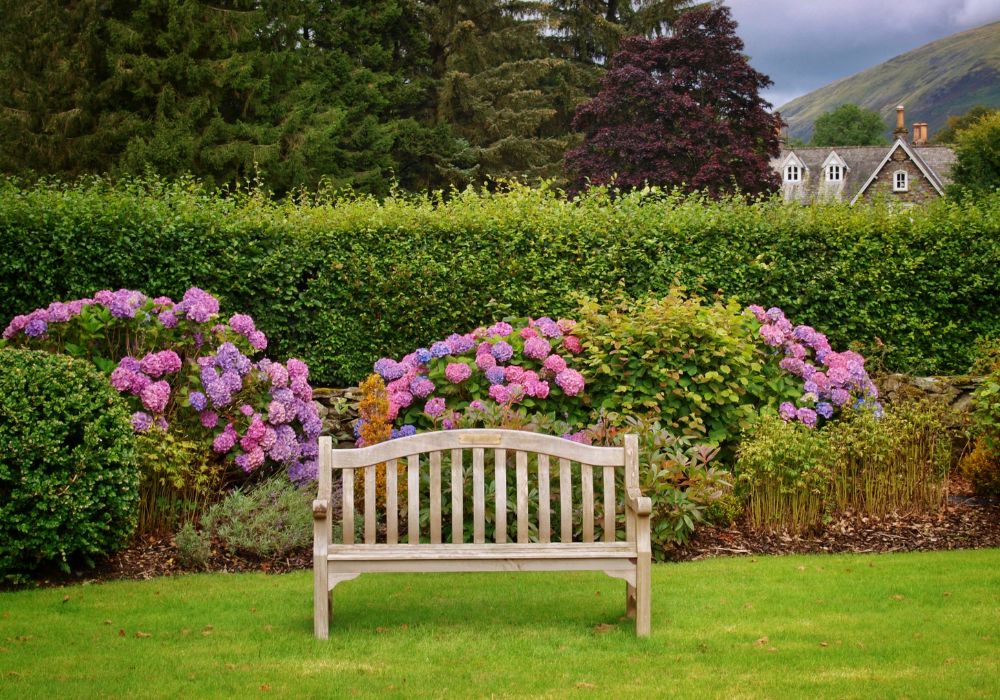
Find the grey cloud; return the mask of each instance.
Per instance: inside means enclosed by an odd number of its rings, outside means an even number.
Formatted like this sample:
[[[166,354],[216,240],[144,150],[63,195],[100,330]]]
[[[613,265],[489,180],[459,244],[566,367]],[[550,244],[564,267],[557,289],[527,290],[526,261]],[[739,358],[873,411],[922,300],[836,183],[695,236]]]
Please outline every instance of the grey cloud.
[[[746,52],[755,68],[769,75],[776,84],[763,96],[777,106],[839,78],[845,77],[952,33],[1000,20],[1000,0],[917,0],[904,3],[892,0],[725,0],[739,25],[738,32],[746,45]]]

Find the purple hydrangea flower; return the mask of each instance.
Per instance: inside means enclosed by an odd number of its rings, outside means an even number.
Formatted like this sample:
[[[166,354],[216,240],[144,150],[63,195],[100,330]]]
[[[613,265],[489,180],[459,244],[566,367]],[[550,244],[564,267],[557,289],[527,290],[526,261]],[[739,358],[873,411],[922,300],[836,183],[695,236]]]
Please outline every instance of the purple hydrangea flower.
[[[426,401],[424,408],[424,413],[433,418],[441,415],[446,410],[446,403],[444,398],[440,397],[436,397]]]
[[[828,420],[832,418],[834,413],[834,408],[832,404],[828,402],[818,402],[815,409],[817,414]]]
[[[443,341],[438,341],[431,346],[430,351],[432,357],[439,358],[447,356],[451,354],[451,349],[447,343]]]
[[[451,334],[445,341],[454,355],[462,354],[469,351],[475,346],[475,342],[470,335]]]
[[[806,426],[811,428],[816,426],[817,422],[817,415],[816,411],[810,408],[803,407],[796,410],[796,415],[797,419]]]
[[[424,376],[420,376],[411,380],[409,387],[410,393],[419,398],[425,398],[431,394],[434,390],[435,386],[431,380]]]
[[[230,422],[222,432],[218,433],[214,439],[212,447],[213,451],[219,454],[224,454],[229,452],[236,444],[238,436],[232,424]]]
[[[513,349],[511,345],[505,341],[499,341],[491,347],[491,353],[498,362],[507,362],[513,357]]]
[[[134,431],[138,433],[144,432],[151,427],[153,420],[152,416],[144,412],[136,412],[132,414],[131,423]]]
[[[36,318],[27,322],[24,329],[25,334],[29,337],[38,337],[43,335],[47,332],[48,325],[46,321],[40,318]]]
[[[244,314],[233,314],[229,320],[229,324],[234,331],[240,335],[247,336],[251,333],[256,330],[255,324],[251,316]]]
[[[428,364],[433,357],[431,353],[428,349],[424,348],[418,348],[415,352],[417,359],[422,366]]]
[[[505,370],[501,367],[496,366],[488,369],[485,373],[487,379],[491,385],[497,385],[502,384],[505,380]]]
[[[787,421],[796,418],[796,408],[791,402],[783,402],[779,407],[779,413],[780,417]]]
[[[173,308],[185,312],[186,317],[198,323],[205,323],[218,314],[219,310],[219,303],[217,299],[207,292],[197,287],[191,287],[185,293],[182,301]]]
[[[417,431],[415,426],[411,424],[403,424],[399,429],[399,437],[407,437],[415,435]]]
[[[189,405],[195,410],[200,412],[205,410],[207,403],[207,398],[204,393],[195,391],[189,392],[188,401]]]
[[[386,381],[391,381],[400,378],[408,371],[406,366],[390,358],[382,358],[375,363],[374,368],[375,372],[381,376]]]
[[[259,351],[262,351],[266,349],[268,345],[268,341],[266,336],[261,330],[254,330],[247,335],[248,341],[252,348]]]

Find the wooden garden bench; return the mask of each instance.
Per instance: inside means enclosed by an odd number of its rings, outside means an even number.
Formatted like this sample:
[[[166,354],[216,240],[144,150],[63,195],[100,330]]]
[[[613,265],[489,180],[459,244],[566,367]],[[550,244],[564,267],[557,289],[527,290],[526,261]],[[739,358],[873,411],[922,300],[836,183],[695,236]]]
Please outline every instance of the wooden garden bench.
[[[593,447],[552,436],[513,430],[476,429],[426,433],[356,449],[333,450],[330,437],[320,438],[319,492],[314,504],[314,617],[316,638],[327,638],[332,614],[332,591],[337,583],[371,572],[452,572],[596,570],[626,581],[626,614],[635,619],[636,635],[645,636],[650,632],[651,581],[650,499],[639,494],[637,435],[626,435],[623,447]],[[342,480],[341,543],[331,542],[335,515],[331,506],[332,480]],[[512,482],[515,494],[516,541],[507,542],[507,484]],[[487,470],[492,463],[494,541],[487,541]],[[355,543],[355,481],[363,495],[363,543]],[[471,480],[472,531],[468,534],[463,516]],[[384,469],[385,494],[377,493],[377,472]],[[552,519],[558,510],[559,541],[553,541]],[[442,531],[443,509],[445,520],[450,509],[450,538]],[[601,483],[602,498],[595,504],[595,472]],[[508,462],[513,462],[513,481],[508,476]],[[618,513],[623,514],[624,530],[619,529]],[[529,503],[533,494],[537,494],[537,505]],[[398,515],[405,509],[405,524]],[[405,492],[396,493],[400,481]]]

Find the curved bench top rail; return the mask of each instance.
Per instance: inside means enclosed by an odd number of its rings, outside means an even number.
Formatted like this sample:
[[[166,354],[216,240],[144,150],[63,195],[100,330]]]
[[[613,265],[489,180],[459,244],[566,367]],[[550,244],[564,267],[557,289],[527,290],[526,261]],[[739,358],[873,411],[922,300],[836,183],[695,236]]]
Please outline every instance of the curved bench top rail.
[[[414,455],[443,450],[481,448],[504,449],[537,453],[597,466],[624,466],[625,450],[621,447],[598,447],[580,444],[560,437],[523,431],[499,429],[461,429],[446,431],[428,432],[389,441],[362,448],[332,450],[332,464],[334,468],[345,469],[359,468]]]

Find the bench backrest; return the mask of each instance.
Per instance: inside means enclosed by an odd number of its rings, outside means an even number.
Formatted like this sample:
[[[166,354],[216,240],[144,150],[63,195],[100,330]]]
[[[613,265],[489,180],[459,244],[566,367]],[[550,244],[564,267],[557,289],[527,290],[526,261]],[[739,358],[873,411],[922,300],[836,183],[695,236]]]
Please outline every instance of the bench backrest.
[[[508,488],[514,487],[516,542],[574,542],[617,541],[620,522],[624,521],[624,540],[635,540],[634,521],[625,515],[623,504],[628,491],[638,492],[637,436],[626,435],[624,447],[594,447],[551,436],[521,431],[494,429],[474,429],[424,433],[362,448],[334,450],[328,436],[320,439],[319,498],[330,502],[333,481],[342,483],[341,518],[344,545],[355,543],[355,503],[362,504],[364,544],[399,544],[405,532],[406,542],[435,544],[486,543],[487,522],[493,523],[496,543],[507,543]],[[472,500],[471,534],[466,535],[464,512]],[[444,533],[442,520],[450,514],[450,532]],[[600,500],[595,502],[595,475],[600,484]],[[509,478],[508,468],[513,465],[513,479]],[[400,508],[405,508],[405,520],[400,517]],[[331,525],[336,513],[327,517]],[[494,490],[488,499],[488,485]]]

